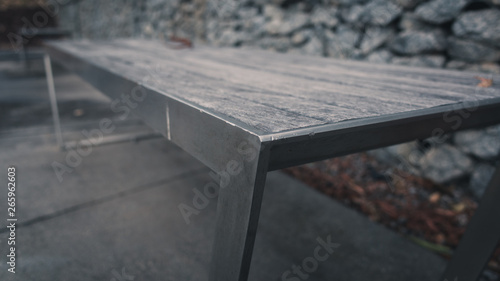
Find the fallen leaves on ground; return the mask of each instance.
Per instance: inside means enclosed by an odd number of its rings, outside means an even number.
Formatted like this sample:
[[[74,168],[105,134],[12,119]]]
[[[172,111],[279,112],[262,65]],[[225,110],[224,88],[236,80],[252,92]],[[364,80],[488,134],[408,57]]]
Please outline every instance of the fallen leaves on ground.
[[[448,257],[458,244],[467,224],[477,208],[477,203],[474,198],[455,186],[446,186],[438,185],[426,179],[381,163],[366,153],[360,153],[286,169],[284,172],[304,182],[314,188],[350,207],[355,208],[373,220],[408,237],[413,241],[422,246]],[[500,264],[500,249],[498,249],[490,263],[494,265]]]

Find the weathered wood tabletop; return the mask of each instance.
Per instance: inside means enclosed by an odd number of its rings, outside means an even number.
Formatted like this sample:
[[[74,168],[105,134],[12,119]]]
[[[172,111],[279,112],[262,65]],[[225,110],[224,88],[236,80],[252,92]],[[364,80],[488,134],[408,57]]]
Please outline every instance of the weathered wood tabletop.
[[[495,83],[489,90],[477,88],[478,81],[472,73],[436,69],[383,65],[311,57],[277,54],[259,50],[220,49],[208,47],[174,50],[159,42],[138,40],[117,40],[100,43],[87,41],[54,43],[52,46],[134,81],[141,81],[147,76],[154,78],[145,82],[143,86],[153,88],[166,95],[181,99],[219,115],[225,115],[241,122],[247,128],[261,134],[268,134],[327,124],[331,124],[349,120],[407,112],[456,103],[499,97],[500,76],[494,76]]]
[[[431,136],[439,136],[448,132],[500,123],[500,76],[447,70],[376,64],[288,54],[279,54],[260,50],[201,47],[182,49],[170,49],[165,43],[143,40],[114,40],[110,41],[63,41],[47,43],[47,50],[52,59],[75,71],[97,88],[112,98],[114,103],[122,103],[142,117],[149,125],[217,172],[231,174],[228,188],[221,189],[219,193],[215,240],[210,280],[247,280],[263,190],[267,171]],[[452,279],[456,272],[464,280],[470,280],[483,266],[481,258],[493,247],[496,233],[488,238],[482,237],[484,230],[470,234],[464,247],[471,250],[465,255],[460,255],[447,272],[446,278]],[[479,80],[475,76],[493,79],[493,85],[486,88],[478,87]],[[491,212],[486,210],[478,225],[483,225],[487,216],[490,223],[499,217],[488,217]],[[256,148],[256,157],[250,157],[248,144]],[[477,262],[469,262],[472,251]],[[473,241],[482,241],[483,245],[475,245]],[[118,113],[125,108],[115,107]]]

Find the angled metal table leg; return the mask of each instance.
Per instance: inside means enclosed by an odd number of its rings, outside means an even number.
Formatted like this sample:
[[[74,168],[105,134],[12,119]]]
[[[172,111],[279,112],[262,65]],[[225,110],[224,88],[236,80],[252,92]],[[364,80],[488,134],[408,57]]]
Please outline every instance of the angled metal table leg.
[[[248,277],[255,238],[266,177],[268,169],[269,153],[269,148],[264,147],[253,161],[246,163],[240,172],[231,177],[226,187],[221,186],[218,199],[215,240],[212,251],[212,261],[209,280],[214,281],[246,281]]]
[[[44,64],[46,75],[47,82],[50,101],[53,120],[55,131],[56,141],[57,139],[57,145],[61,148],[63,148],[63,141],[60,124],[58,108],[54,82],[53,75],[50,58],[48,54],[44,54]]]
[[[496,170],[482,198],[478,208],[472,219],[468,224],[467,229],[446,269],[441,281],[447,280],[452,281],[459,280],[457,281],[468,280],[466,281],[478,280],[480,275],[490,258],[500,239],[500,165]]]

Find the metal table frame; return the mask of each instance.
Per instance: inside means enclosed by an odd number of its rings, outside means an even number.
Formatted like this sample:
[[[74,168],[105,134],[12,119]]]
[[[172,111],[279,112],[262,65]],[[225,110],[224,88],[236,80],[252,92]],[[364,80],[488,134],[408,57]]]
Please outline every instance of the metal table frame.
[[[267,172],[320,160],[400,143],[416,139],[430,137],[432,128],[440,127],[446,132],[453,132],[451,125],[443,120],[443,113],[456,110],[456,105],[443,106],[394,115],[342,122],[338,124],[317,126],[275,134],[264,134],[236,120],[209,112],[197,106],[142,86],[136,81],[131,81],[109,70],[97,67],[83,60],[60,51],[48,45],[47,50],[53,59],[77,73],[99,90],[114,99],[118,93],[129,92],[139,88],[149,96],[144,105],[135,109],[135,113],[142,117],[146,123],[163,134],[168,139],[218,173],[229,175],[226,186],[219,190],[216,223],[216,230],[210,274],[210,281],[245,281],[248,277]],[[476,280],[490,257],[500,237],[500,194],[500,170],[497,169],[476,214],[470,223],[459,247],[443,276],[443,280]],[[500,123],[500,97],[470,105],[475,109],[469,118],[464,119],[460,129],[481,127]],[[44,59],[58,142],[60,142],[60,132],[50,58],[48,54]],[[158,108],[159,104],[166,109],[162,113],[151,109]]]

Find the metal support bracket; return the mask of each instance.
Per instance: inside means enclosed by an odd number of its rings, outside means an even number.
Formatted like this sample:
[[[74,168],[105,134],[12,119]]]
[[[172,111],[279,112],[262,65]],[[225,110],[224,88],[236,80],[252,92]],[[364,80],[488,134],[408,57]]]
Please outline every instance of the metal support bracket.
[[[57,144],[60,148],[64,148],[63,145],[63,139],[61,131],[60,121],[56,95],[52,70],[50,56],[46,53],[44,56],[44,64],[47,82],[50,101],[53,120]]]

